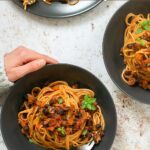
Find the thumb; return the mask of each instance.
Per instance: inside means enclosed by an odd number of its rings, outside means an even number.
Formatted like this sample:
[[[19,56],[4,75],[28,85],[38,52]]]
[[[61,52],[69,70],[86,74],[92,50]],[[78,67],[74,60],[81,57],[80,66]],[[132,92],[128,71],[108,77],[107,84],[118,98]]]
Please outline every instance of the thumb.
[[[22,66],[17,67],[12,69],[10,72],[9,74],[8,72],[8,79],[13,82],[30,73],[36,71],[40,69],[46,65],[46,61],[43,59],[39,59],[35,60]]]

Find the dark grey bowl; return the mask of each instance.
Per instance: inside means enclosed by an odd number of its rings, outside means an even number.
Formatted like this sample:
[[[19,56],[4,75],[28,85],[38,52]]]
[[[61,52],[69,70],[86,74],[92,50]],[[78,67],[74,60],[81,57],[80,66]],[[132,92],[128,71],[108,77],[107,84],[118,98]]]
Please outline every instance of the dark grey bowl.
[[[23,102],[23,98],[26,93],[30,92],[33,87],[37,86],[41,86],[47,81],[51,82],[59,80],[63,80],[68,82],[68,83],[72,84],[76,82],[79,82],[81,86],[90,88],[91,89],[96,92],[97,101],[100,106],[101,106],[102,110],[106,123],[106,127],[105,134],[102,140],[99,144],[94,146],[93,150],[109,150],[113,142],[115,136],[116,130],[116,126],[117,122],[116,113],[115,107],[112,99],[109,93],[103,84],[93,75],[89,72],[79,67],[67,64],[58,64],[54,65],[49,65],[38,71],[28,75],[18,81],[17,82],[12,88],[6,100],[2,110],[1,119],[1,125],[2,135],[5,143],[8,149],[9,150],[43,150],[45,149],[40,147],[34,144],[29,143],[26,137],[21,134],[20,127],[17,120],[17,115],[20,107]]]
[[[75,5],[71,6],[67,4],[65,4],[58,2],[54,2],[50,5],[45,4],[42,0],[38,0],[38,2],[37,3],[33,5],[28,7],[27,11],[36,15],[44,17],[53,18],[63,18],[75,16],[86,12],[90,10],[95,7],[103,1],[101,0],[80,0],[80,2]],[[21,0],[11,0],[14,2],[19,6],[22,8],[23,8]]]
[[[123,81],[121,78],[121,73],[125,66],[124,67],[123,59],[120,55],[120,50],[123,45],[124,36],[124,32],[126,27],[125,22],[125,18],[127,14],[131,12],[137,14],[141,13],[145,15],[149,13],[150,13],[150,1],[146,1],[144,0],[140,1],[136,0],[137,1],[130,1],[126,3],[114,14],[109,23],[106,29],[103,41],[103,56],[105,65],[108,72],[111,78],[114,82],[122,91],[130,96],[136,100],[137,100],[144,103],[150,104],[150,91],[146,90],[143,89],[138,86],[131,87],[129,86],[125,83]]]

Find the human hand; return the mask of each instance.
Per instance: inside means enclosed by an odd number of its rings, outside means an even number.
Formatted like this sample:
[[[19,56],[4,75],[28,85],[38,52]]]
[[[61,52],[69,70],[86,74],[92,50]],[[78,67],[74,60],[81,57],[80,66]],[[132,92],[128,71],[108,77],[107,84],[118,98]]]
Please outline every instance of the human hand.
[[[21,46],[11,52],[6,54],[4,57],[4,64],[7,77],[8,75],[8,80],[12,82],[13,82],[26,75],[30,73],[40,69],[46,65],[47,64],[52,64],[59,63],[56,60],[48,56],[41,54],[38,53],[25,47]]]

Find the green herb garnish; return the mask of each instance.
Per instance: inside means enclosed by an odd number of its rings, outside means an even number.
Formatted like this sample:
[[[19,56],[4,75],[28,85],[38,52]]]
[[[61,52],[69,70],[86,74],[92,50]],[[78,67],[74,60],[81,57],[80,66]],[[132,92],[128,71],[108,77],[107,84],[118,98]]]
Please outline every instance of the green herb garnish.
[[[83,130],[82,135],[84,136],[88,134],[88,130]]]
[[[29,142],[32,143],[37,144],[37,142],[32,139],[29,139]]]
[[[145,41],[143,39],[137,38],[136,40],[140,45],[145,46]]]
[[[62,104],[63,103],[63,99],[61,98],[59,98],[58,101],[59,104]]]
[[[150,31],[150,20],[147,20],[140,23],[140,24],[142,28],[148,31]]]
[[[29,142],[32,143],[37,144],[34,140],[30,139],[29,138]]]
[[[83,100],[82,103],[82,109],[86,109],[86,108],[90,110],[94,110],[92,111],[96,110],[96,107],[94,106],[94,102],[96,102],[96,98],[92,98],[87,95],[85,95]]]
[[[143,29],[139,28],[138,28],[135,33],[138,34],[143,32]]]
[[[150,20],[145,20],[145,21],[138,23],[142,26],[146,26],[144,25],[150,24]]]
[[[29,139],[30,144],[31,143],[34,143],[32,139]]]
[[[147,26],[144,26],[144,29],[148,31],[150,31],[150,26],[149,25],[145,25]]]
[[[58,133],[59,132],[63,135],[65,135],[65,131],[64,127],[59,127],[61,128],[57,128]]]

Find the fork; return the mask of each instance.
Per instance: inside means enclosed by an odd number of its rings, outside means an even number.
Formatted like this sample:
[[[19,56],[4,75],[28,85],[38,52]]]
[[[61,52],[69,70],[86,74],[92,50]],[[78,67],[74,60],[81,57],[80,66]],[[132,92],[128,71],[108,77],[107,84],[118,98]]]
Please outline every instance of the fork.
[[[91,143],[86,144],[79,147],[78,150],[91,150],[93,147],[95,143],[93,140]]]

